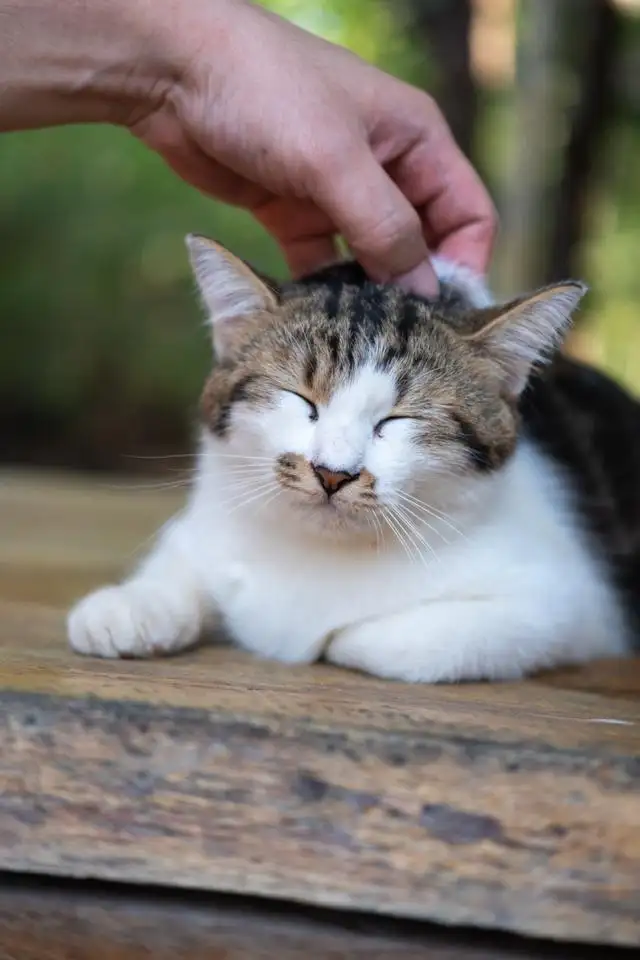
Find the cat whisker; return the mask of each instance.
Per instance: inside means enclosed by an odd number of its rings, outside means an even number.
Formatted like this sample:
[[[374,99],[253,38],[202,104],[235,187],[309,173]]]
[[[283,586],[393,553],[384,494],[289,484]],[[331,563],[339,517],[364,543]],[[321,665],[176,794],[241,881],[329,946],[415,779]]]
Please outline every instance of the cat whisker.
[[[185,489],[189,488],[192,481],[192,477],[187,478],[149,482],[142,482],[103,484],[98,485],[103,489],[114,491],[122,491],[133,492],[137,491],[141,492]]]
[[[246,492],[250,492],[254,489],[256,489],[265,483],[270,483],[275,482],[275,478],[266,474],[261,476],[244,478],[238,481],[232,481],[226,484],[217,486],[218,491],[225,494],[234,494],[241,495]]]
[[[277,490],[265,501],[259,504],[256,512],[259,513],[264,510],[267,506],[276,500],[283,492],[281,487],[279,486]]]
[[[151,455],[122,454],[123,458],[130,459],[150,461],[187,458],[195,458],[195,453],[180,453],[179,454]]]
[[[430,552],[436,562],[440,562],[440,558],[436,550],[420,531],[410,515],[406,512],[406,508],[396,505],[394,508],[398,517],[403,519],[407,532],[411,531],[414,537],[418,539]]]
[[[425,563],[424,556],[410,525],[408,524],[406,519],[402,515],[395,506],[390,508],[396,522],[403,532],[405,537],[412,547],[414,558]]]
[[[235,479],[241,479],[264,476],[274,476],[274,472],[264,465],[242,468],[225,471],[225,474],[231,483]]]
[[[173,467],[169,466],[164,468],[168,474],[180,475],[185,476],[193,477],[198,475],[198,468],[196,464],[192,467]]]
[[[448,546],[451,542],[438,528],[434,526],[425,519],[424,512],[417,509],[415,504],[410,501],[405,501],[402,497],[402,503],[395,505],[414,520],[417,524],[421,524],[430,530],[434,534],[440,537]],[[425,515],[430,516],[430,514]],[[438,518],[433,518],[437,520]]]
[[[464,539],[468,539],[463,531],[453,523],[450,517],[446,513],[403,491],[399,491],[398,496],[409,503],[418,510],[422,511],[433,519],[441,522],[456,534]]]
[[[400,494],[410,500],[428,510],[433,515],[445,519],[450,520],[451,518],[449,514],[417,497],[413,494],[411,494],[406,491],[399,491]]]
[[[231,510],[227,511],[227,516],[229,516],[241,509],[246,507],[257,500],[267,496],[274,491],[274,487],[276,488],[276,492],[280,492],[280,486],[276,483],[272,484],[269,484],[267,488],[260,491],[236,504]]]
[[[205,458],[210,458],[214,460],[225,459],[229,459],[245,461],[257,461],[273,463],[273,457],[269,456],[262,456],[238,454],[226,454],[215,451],[200,451],[199,456]]]
[[[229,473],[244,472],[254,470],[263,470],[273,466],[273,460],[268,460],[264,462],[248,463],[242,463],[224,464],[224,470]]]
[[[397,513],[394,509],[393,513],[394,521],[402,532],[404,537],[408,544],[410,549],[410,559],[425,563],[424,558],[422,553],[413,536],[407,528],[406,524]]]
[[[270,490],[279,486],[278,482],[270,478],[259,482],[254,481],[239,488],[236,485],[234,494],[226,500],[218,501],[218,505],[222,507],[227,507],[245,499],[249,495],[260,492],[267,489]]]
[[[397,540],[400,544],[410,562],[413,562],[414,556],[401,527],[398,523],[394,515],[390,513],[388,508],[385,508],[382,514],[383,518],[394,534]]]
[[[379,517],[375,511],[369,509],[368,514],[368,519],[375,532],[376,538],[376,549],[379,554],[380,551],[381,543],[381,539],[383,535],[382,525]]]

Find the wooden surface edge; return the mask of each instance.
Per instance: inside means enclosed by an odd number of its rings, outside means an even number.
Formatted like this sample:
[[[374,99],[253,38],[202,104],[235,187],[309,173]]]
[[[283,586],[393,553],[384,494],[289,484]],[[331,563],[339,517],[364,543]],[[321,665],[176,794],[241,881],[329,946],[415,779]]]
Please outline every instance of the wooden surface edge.
[[[307,908],[226,895],[196,894],[113,884],[50,881],[45,878],[0,874],[0,943],[6,956],[14,960],[150,960],[298,960],[306,956],[318,960],[426,960],[601,960],[602,947],[521,940],[517,937],[474,930],[449,930],[429,925]],[[630,951],[609,948],[607,956],[622,960]]]
[[[10,871],[144,883],[273,897],[309,904],[564,939],[623,945],[640,945],[640,873],[639,760],[635,757],[528,744],[486,742],[468,737],[329,728],[302,721],[240,719],[203,710],[3,692],[0,696],[2,743],[0,778],[0,868]]]

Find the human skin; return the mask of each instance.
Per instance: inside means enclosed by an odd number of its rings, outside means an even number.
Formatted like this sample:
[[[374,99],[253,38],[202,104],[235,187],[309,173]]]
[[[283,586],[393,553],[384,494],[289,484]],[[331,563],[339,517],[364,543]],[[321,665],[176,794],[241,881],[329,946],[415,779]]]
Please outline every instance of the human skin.
[[[477,174],[456,145],[432,97],[367,64],[343,48],[327,43],[246,0],[0,0],[0,130],[7,131],[71,123],[106,122],[124,126],[162,157],[184,180],[216,199],[248,209],[279,243],[295,276],[336,259],[336,237],[340,234],[374,280],[393,281],[424,295],[436,292],[437,283],[429,262],[429,251],[438,253],[482,273],[487,269],[496,227],[494,207]]]

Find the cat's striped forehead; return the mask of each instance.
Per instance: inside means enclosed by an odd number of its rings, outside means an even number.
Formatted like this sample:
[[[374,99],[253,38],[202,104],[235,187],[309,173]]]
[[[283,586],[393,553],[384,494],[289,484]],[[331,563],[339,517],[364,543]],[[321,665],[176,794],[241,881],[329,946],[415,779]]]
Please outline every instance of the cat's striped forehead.
[[[367,284],[359,288],[349,283],[333,282],[314,289],[294,287],[284,300],[282,331],[288,341],[297,341],[298,349],[282,360],[289,366],[300,361],[300,352],[304,357],[302,376],[305,387],[322,401],[326,401],[337,388],[354,377],[360,369],[373,366],[392,375],[397,382],[399,396],[406,393],[414,375],[425,375],[433,359],[447,350],[451,343],[432,306],[417,297],[407,296],[396,288]]]
[[[478,396],[470,350],[463,348],[452,328],[469,313],[469,307],[459,295],[445,287],[438,301],[430,302],[396,288],[365,281],[357,285],[343,268],[334,274],[325,270],[320,279],[287,285],[282,289],[278,313],[254,333],[232,364],[219,366],[205,389],[204,405],[206,418],[216,433],[226,432],[234,404],[244,400],[257,407],[272,403],[274,385],[299,393],[316,405],[327,406],[337,393],[344,395],[345,386],[359,384],[363,372],[375,370],[392,385],[395,407],[400,406],[405,414],[420,417],[438,405],[453,409],[466,405],[465,397],[473,401],[478,415],[483,417],[483,398]],[[368,374],[363,382],[371,382]]]

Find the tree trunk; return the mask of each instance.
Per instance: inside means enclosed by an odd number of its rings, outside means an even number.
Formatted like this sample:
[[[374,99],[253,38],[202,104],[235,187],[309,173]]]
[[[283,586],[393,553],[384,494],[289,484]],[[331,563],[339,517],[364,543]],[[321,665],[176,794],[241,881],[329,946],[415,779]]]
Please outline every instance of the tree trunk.
[[[588,24],[586,42],[578,69],[578,94],[570,124],[569,134],[554,212],[554,221],[544,279],[547,283],[580,275],[580,241],[585,234],[589,190],[598,171],[599,154],[615,109],[615,68],[620,36],[621,16],[609,0],[597,0],[588,5],[591,10]]]
[[[578,258],[580,240],[583,234],[588,191],[596,164],[596,155],[612,109],[614,69],[618,35],[618,14],[608,0],[520,0],[514,100],[513,145],[510,172],[502,206],[502,247],[499,265],[499,286],[513,293],[580,273]]]
[[[409,8],[413,27],[431,52],[437,71],[436,89],[431,90],[446,118],[458,143],[467,156],[472,157],[477,109],[477,94],[471,68],[469,43],[472,8],[472,0],[409,0]]]
[[[513,105],[513,118],[509,172],[502,207],[502,254],[499,265],[500,285],[511,292],[526,290],[539,283],[545,272],[545,256],[551,234],[551,186],[553,166],[561,149],[562,129],[560,108],[559,39],[564,21],[562,8],[569,0],[521,0],[516,57],[516,75]]]

